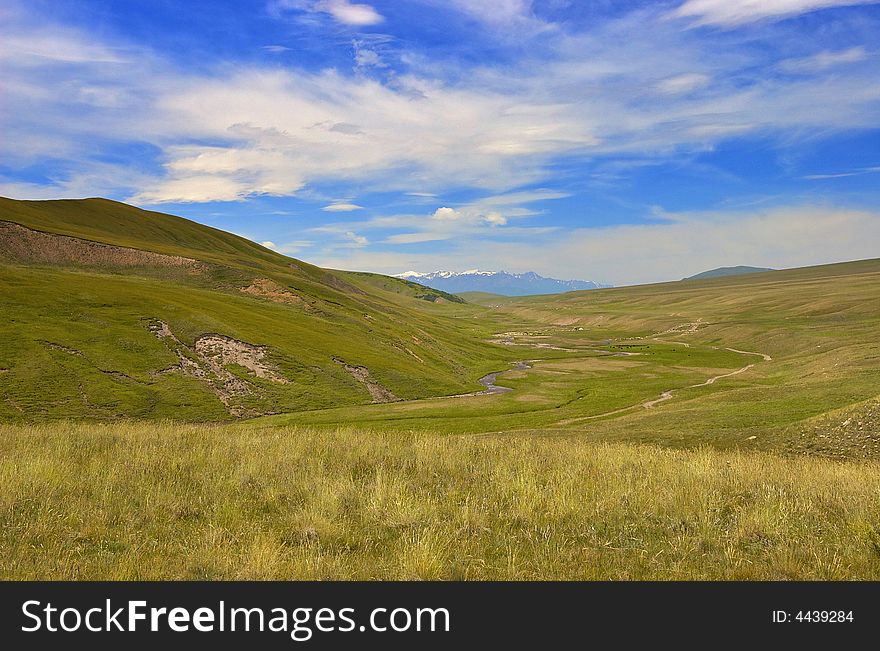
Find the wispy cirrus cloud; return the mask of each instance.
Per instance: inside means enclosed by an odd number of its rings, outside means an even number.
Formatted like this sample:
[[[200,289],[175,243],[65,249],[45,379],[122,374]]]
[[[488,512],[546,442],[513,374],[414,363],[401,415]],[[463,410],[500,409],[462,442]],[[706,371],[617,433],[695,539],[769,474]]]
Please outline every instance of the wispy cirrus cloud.
[[[115,48],[102,43],[84,39],[82,33],[78,30],[56,25],[32,28],[26,33],[5,33],[0,43],[0,61],[10,62],[19,67],[38,67],[55,64],[125,64],[131,60],[123,48]]]
[[[451,206],[443,204],[423,213],[384,215],[370,218],[365,220],[330,223],[311,229],[317,232],[343,238],[350,229],[387,233],[379,242],[392,245],[414,245],[432,242],[446,242],[450,241],[473,242],[500,236],[508,238],[524,238],[555,231],[556,227],[538,226],[519,226],[513,224],[540,214],[541,210],[536,209],[529,204],[569,197],[569,193],[544,189],[485,196],[474,201]]]
[[[274,0],[269,4],[270,12],[278,14],[288,11],[295,11],[326,14],[337,22],[347,26],[360,27],[376,25],[384,22],[384,18],[372,5],[361,3],[354,3],[347,0]]]
[[[368,238],[362,235],[360,235],[352,231],[347,231],[345,234],[345,239],[348,244],[346,245],[351,247],[360,248],[366,246],[369,242]]]
[[[709,84],[711,80],[708,75],[700,73],[686,73],[661,80],[654,85],[661,93],[672,95],[689,92],[704,87]]]
[[[822,9],[870,4],[874,4],[880,0],[687,0],[671,14],[677,17],[692,18],[694,25],[710,25],[726,27],[732,27],[762,20],[778,20]]]
[[[777,67],[785,72],[804,73],[812,73],[824,71],[837,66],[854,63],[861,62],[868,58],[869,54],[864,46],[857,46],[838,51],[824,50],[812,55],[800,58],[786,59],[780,61]]]
[[[841,178],[866,175],[867,174],[880,173],[880,166],[873,166],[869,167],[859,168],[842,172],[805,175],[803,178],[810,180],[824,180]]]

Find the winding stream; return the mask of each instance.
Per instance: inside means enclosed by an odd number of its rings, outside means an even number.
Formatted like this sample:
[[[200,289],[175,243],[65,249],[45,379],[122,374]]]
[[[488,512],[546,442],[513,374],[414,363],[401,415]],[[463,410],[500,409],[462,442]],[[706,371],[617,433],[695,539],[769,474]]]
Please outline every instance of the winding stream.
[[[514,390],[508,387],[498,386],[495,383],[499,374],[504,373],[510,368],[490,373],[478,379],[478,383],[486,388],[475,395],[486,395],[504,393]],[[521,361],[513,363],[513,370],[524,370],[532,368],[527,362]]]

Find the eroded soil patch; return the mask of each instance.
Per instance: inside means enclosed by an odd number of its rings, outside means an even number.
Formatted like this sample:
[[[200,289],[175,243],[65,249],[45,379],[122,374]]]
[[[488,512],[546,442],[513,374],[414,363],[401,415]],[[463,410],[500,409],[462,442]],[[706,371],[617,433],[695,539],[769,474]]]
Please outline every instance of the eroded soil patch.
[[[346,371],[356,380],[360,383],[365,386],[371,397],[373,403],[382,403],[393,402],[399,400],[395,394],[372,378],[369,371],[366,367],[353,365],[349,364],[338,358],[334,357],[333,361],[343,366]]]
[[[249,285],[240,289],[241,292],[278,303],[290,304],[300,307],[305,311],[312,311],[312,307],[301,297],[278,283],[267,278],[257,278]]]
[[[108,267],[198,267],[201,263],[191,258],[163,254],[94,242],[74,237],[36,231],[12,222],[0,221],[0,259],[33,264],[70,265]]]
[[[219,334],[208,334],[198,337],[192,346],[188,346],[178,339],[164,321],[151,320],[148,325],[149,330],[158,338],[166,341],[178,357],[179,363],[160,372],[176,372],[198,379],[207,385],[219,398],[231,415],[238,417],[249,417],[263,414],[258,409],[240,404],[248,396],[260,396],[259,388],[253,383],[239,377],[231,372],[226,366],[235,365],[245,368],[250,375],[281,384],[290,382],[265,360],[266,348]]]

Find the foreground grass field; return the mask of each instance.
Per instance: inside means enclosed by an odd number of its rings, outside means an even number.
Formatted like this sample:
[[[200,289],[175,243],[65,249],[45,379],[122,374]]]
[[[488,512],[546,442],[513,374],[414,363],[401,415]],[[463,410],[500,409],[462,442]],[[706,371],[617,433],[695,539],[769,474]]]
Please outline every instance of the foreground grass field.
[[[120,423],[116,425],[60,424],[0,427],[0,579],[294,579],[880,579],[880,474],[877,462],[853,462],[705,449],[683,451],[628,444],[595,444],[576,439],[442,436],[273,428]]]

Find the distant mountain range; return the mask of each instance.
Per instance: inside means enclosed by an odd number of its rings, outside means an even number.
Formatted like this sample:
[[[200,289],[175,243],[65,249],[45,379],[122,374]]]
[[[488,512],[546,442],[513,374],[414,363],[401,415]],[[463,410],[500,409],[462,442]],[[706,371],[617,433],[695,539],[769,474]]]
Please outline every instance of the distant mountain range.
[[[502,271],[483,271],[475,269],[461,272],[441,271],[426,273],[411,271],[395,275],[396,277],[419,283],[428,287],[450,293],[475,292],[483,292],[509,296],[517,296],[561,293],[571,291],[604,288],[612,286],[589,281],[575,280],[560,280],[541,276],[533,271],[519,274]]]
[[[733,267],[722,267],[700,273],[683,279],[684,280],[696,280],[738,275],[771,271],[775,269],[746,266],[735,266]]]

